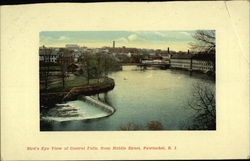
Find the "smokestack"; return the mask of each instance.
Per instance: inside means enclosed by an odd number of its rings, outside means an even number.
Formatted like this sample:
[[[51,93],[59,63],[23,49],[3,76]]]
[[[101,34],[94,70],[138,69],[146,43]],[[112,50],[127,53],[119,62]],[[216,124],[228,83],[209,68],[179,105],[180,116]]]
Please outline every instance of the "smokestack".
[[[113,48],[115,48],[115,41],[113,41]]]
[[[167,51],[169,55],[170,52],[169,51],[169,46]]]
[[[189,55],[189,51],[188,49],[188,53]]]

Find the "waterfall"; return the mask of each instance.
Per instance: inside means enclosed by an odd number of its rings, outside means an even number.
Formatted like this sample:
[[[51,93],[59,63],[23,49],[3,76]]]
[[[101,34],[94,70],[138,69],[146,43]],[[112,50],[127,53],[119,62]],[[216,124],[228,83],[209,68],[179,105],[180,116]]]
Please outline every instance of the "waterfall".
[[[88,96],[84,96],[80,98],[83,99],[81,100],[87,101],[87,102],[99,107],[101,107],[107,111],[112,114],[113,113],[115,112],[115,109],[111,106],[107,104],[105,104],[105,103],[100,101],[100,100],[95,99],[92,97]]]

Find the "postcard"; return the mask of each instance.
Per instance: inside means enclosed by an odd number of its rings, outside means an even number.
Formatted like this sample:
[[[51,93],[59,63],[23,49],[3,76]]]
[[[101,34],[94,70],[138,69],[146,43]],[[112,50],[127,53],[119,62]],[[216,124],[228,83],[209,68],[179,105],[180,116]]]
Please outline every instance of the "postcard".
[[[1,160],[140,160],[181,159],[249,159],[249,9],[247,1],[194,2],[106,3],[68,3],[1,6],[1,55]]]

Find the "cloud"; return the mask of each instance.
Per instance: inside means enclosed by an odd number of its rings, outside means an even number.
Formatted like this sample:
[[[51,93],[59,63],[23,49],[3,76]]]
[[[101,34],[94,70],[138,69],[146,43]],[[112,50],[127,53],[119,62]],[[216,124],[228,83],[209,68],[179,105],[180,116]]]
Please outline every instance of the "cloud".
[[[154,32],[154,34],[159,36],[162,37],[166,37],[166,35],[160,32],[156,32],[158,31]]]
[[[191,34],[187,32],[178,32],[187,36],[190,36]]]
[[[67,40],[68,38],[64,36],[61,36],[57,39],[60,40]]]
[[[117,39],[116,40],[116,41],[125,43],[128,42],[128,39],[124,37],[122,37]]]
[[[129,36],[125,37],[121,37],[117,39],[116,40],[116,41],[126,43],[131,42],[129,41],[141,40],[140,36],[139,38],[137,34],[130,34]]]
[[[166,38],[167,37],[166,33],[165,33],[158,31],[136,31],[133,33],[135,33],[141,37],[139,38],[144,37],[144,38],[147,37],[148,38],[158,36],[156,37]]]
[[[135,34],[132,34],[128,36],[128,40],[131,41],[137,40],[138,38],[139,37]]]

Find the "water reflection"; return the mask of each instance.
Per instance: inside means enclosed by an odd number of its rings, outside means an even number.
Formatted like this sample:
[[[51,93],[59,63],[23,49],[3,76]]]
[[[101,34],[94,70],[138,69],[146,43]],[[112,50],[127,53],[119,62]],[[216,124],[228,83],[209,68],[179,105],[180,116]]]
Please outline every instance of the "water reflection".
[[[40,130],[52,130],[59,131],[63,130],[68,131],[90,131],[121,130],[123,126],[133,124],[137,126],[138,130],[148,130],[148,122],[155,121],[161,123],[163,130],[180,130],[185,129],[187,120],[194,115],[194,111],[189,108],[185,108],[187,105],[187,100],[191,98],[193,85],[201,82],[214,88],[215,84],[213,80],[206,75],[194,73],[190,76],[189,72],[176,70],[161,70],[154,68],[149,68],[146,70],[141,70],[134,66],[124,66],[123,71],[115,72],[110,75],[115,81],[115,87],[112,91],[103,94],[99,94],[99,98],[103,101],[115,107],[116,111],[112,116],[99,119],[75,121],[69,121],[58,127],[58,123],[52,122],[43,123]]]

